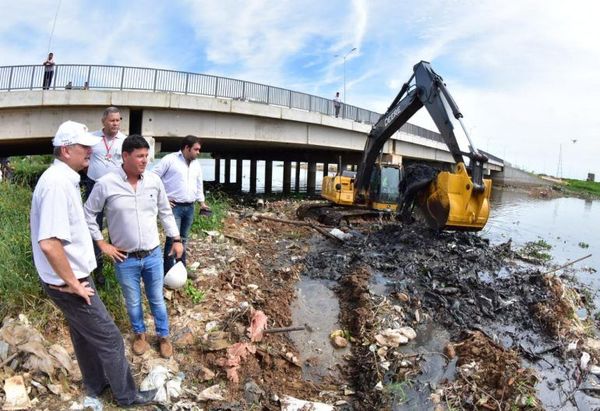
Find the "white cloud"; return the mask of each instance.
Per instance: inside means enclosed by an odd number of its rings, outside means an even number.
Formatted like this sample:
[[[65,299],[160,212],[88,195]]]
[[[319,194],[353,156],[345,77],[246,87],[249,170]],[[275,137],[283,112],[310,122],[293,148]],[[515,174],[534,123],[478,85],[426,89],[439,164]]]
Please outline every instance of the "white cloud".
[[[420,60],[428,60],[445,81],[472,128],[477,145],[511,161],[537,171],[555,173],[559,147],[563,147],[563,171],[580,177],[588,170],[600,175],[597,159],[592,156],[600,151],[600,122],[596,114],[596,96],[600,95],[600,80],[596,73],[600,65],[600,25],[595,21],[600,12],[600,3],[589,0],[566,2],[561,0],[504,2],[485,0],[423,0],[417,4],[407,0],[362,0],[322,2],[317,0],[255,0],[244,2],[233,0],[178,0],[168,3],[155,0],[127,2],[109,1],[99,3],[88,0],[56,0],[49,3],[38,0],[2,1],[3,24],[0,28],[0,53],[3,65],[40,64],[45,57],[56,6],[61,2],[52,48],[59,63],[89,63],[156,67],[205,72],[275,85],[328,97],[343,87],[343,59],[333,55],[343,55],[354,46],[358,49],[346,59],[347,103],[383,112],[412,73],[412,66]],[[414,122],[432,126],[424,113],[418,113]],[[575,144],[569,142],[572,137],[580,140]]]

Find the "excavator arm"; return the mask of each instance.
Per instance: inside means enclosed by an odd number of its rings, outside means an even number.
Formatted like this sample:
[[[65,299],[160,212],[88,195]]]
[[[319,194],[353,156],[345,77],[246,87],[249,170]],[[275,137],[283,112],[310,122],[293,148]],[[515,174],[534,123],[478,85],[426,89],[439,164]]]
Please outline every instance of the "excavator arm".
[[[360,204],[366,202],[373,166],[385,142],[397,131],[420,109],[425,106],[436,125],[457,165],[456,173],[441,172],[428,187],[430,193],[420,198],[420,204],[429,222],[440,229],[445,228],[471,230],[479,230],[486,224],[489,213],[488,201],[491,188],[491,180],[483,180],[483,167],[488,158],[476,150],[462,121],[462,114],[446,87],[441,77],[435,73],[428,62],[422,61],[414,66],[413,75],[404,85],[386,112],[380,118],[369,133],[354,185],[355,203]],[[459,121],[469,141],[469,153],[463,153],[460,149],[454,132],[454,128],[450,115]],[[463,156],[470,158],[471,177],[467,174]]]

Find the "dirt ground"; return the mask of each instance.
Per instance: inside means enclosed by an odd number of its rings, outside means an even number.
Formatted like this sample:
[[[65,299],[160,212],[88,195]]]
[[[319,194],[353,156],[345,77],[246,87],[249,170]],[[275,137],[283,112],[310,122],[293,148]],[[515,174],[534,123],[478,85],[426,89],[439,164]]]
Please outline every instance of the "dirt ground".
[[[543,274],[549,269],[533,255],[513,250],[510,243],[492,246],[474,233],[435,233],[418,223],[407,225],[392,221],[370,221],[342,227],[343,241],[332,240],[329,228],[280,222],[275,219],[295,221],[296,202],[268,202],[260,209],[234,206],[221,230],[190,240],[188,262],[196,278],[183,289],[166,292],[176,355],[170,360],[160,359],[155,348],[140,358],[128,353],[138,383],[156,366],[164,366],[172,375],[185,374],[180,391],[165,404],[146,409],[193,410],[302,410],[482,409],[501,410],[544,409],[535,391],[541,376],[530,366],[549,353],[562,363],[577,359],[568,372],[578,372],[579,383],[592,373],[589,367],[600,360],[600,343],[589,336],[592,323],[579,320],[574,312],[587,302],[553,276]],[[299,278],[323,279],[332,285],[339,301],[341,332],[331,336],[332,344],[341,347],[348,344],[351,350],[335,375],[316,381],[303,379],[303,367],[315,359],[299,351],[290,338],[290,333],[306,333],[310,338],[311,324],[293,324],[291,308]],[[57,372],[51,377],[33,368],[28,372],[22,360],[0,366],[1,379],[22,374],[34,409],[76,409],[82,396],[75,370]],[[424,331],[430,323],[444,331],[440,350],[424,351],[417,341],[437,339]],[[443,377],[419,381],[432,356],[442,361]],[[46,345],[58,342],[73,356],[65,329],[46,336]],[[116,409],[108,391],[103,398],[106,410]],[[385,292],[373,292],[374,281],[385,281]],[[419,406],[410,405],[417,391],[425,396]],[[573,393],[565,393],[565,404],[572,404]],[[303,409],[295,399],[309,401]],[[585,364],[578,361],[585,353],[589,358]],[[53,384],[62,386],[55,390],[47,388]],[[303,329],[286,332],[290,326]],[[5,394],[0,394],[0,405],[5,399]]]

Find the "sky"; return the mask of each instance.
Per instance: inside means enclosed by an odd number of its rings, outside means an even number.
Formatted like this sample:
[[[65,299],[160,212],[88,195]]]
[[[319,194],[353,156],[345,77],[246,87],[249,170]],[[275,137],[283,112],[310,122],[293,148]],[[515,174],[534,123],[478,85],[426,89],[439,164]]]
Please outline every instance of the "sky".
[[[591,171],[600,182],[600,117],[596,112],[600,95],[600,2],[589,0],[510,0],[506,1],[466,0],[244,0],[99,1],[83,0],[0,0],[4,23],[0,27],[0,65],[42,64],[49,50],[55,53],[56,64],[99,64],[162,68],[231,77],[332,98],[338,90],[348,104],[383,113],[412,73],[412,67],[421,60],[428,61],[445,82],[462,113],[474,145],[529,171],[584,180]],[[409,121],[414,124],[437,130],[424,109]]]

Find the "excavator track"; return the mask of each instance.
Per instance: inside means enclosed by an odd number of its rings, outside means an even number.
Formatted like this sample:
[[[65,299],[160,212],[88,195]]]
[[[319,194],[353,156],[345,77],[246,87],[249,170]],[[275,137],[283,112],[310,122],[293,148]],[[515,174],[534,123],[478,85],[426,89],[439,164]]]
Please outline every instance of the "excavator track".
[[[338,226],[367,220],[371,221],[374,219],[389,219],[393,217],[393,213],[384,211],[372,210],[364,208],[344,207],[336,206],[326,201],[321,203],[305,204],[297,208],[296,213],[299,220],[310,219],[314,220],[324,225],[333,226]]]

